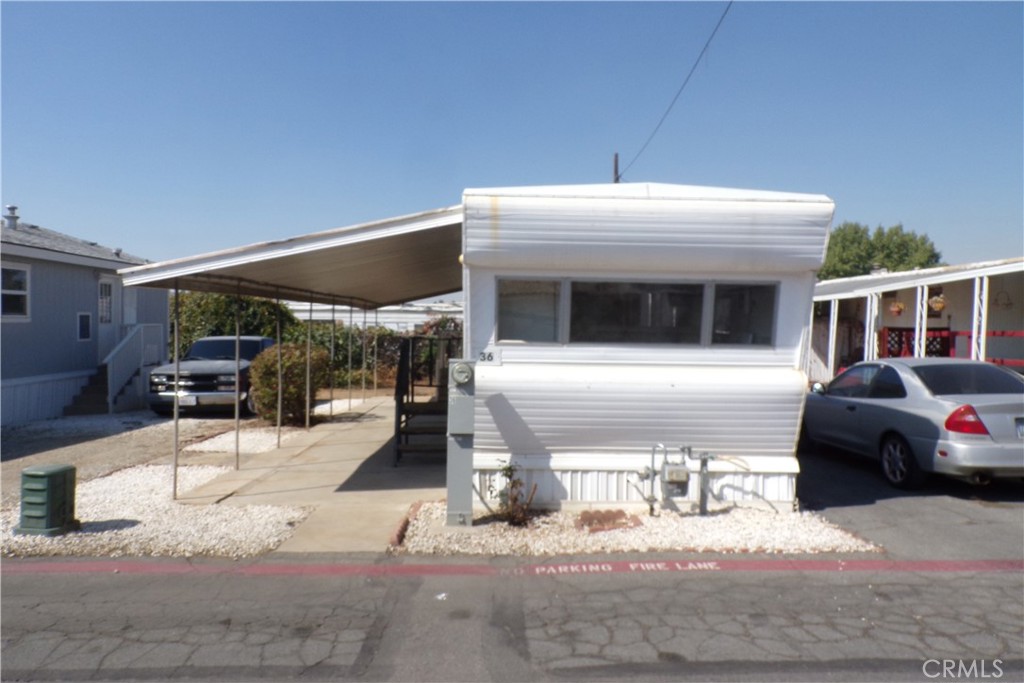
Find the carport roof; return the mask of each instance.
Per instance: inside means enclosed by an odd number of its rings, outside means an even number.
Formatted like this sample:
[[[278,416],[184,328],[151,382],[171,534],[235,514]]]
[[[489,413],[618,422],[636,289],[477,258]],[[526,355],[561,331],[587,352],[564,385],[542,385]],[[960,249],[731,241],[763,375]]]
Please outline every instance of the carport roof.
[[[883,273],[822,281],[815,284],[814,301],[823,301],[863,297],[873,293],[881,293],[925,285],[936,285],[944,283],[967,280],[977,277],[998,275],[1008,273],[1024,271],[1024,258],[1019,257],[1002,260],[889,273]]]
[[[325,304],[341,303],[366,308],[375,308],[454,292],[462,289],[462,270],[459,261],[462,243],[463,205],[459,205],[380,221],[350,226],[278,241],[267,242],[120,270],[126,285],[245,295],[306,301]]]

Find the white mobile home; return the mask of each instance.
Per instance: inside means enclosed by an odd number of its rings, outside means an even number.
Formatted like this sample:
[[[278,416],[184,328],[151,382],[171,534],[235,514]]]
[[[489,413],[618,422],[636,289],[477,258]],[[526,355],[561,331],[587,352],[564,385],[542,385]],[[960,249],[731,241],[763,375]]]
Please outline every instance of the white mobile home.
[[[534,503],[542,506],[642,502],[649,489],[636,476],[652,463],[652,448],[661,443],[678,462],[681,446],[716,456],[710,464],[713,494],[725,501],[755,500],[792,504],[798,467],[794,452],[808,379],[802,371],[816,272],[823,261],[834,205],[826,196],[652,184],[466,190],[464,197],[463,249],[467,359],[475,359],[473,470],[476,491],[495,490],[499,468],[511,461],[528,486],[538,484]],[[691,485],[683,498],[696,499],[696,487]]]

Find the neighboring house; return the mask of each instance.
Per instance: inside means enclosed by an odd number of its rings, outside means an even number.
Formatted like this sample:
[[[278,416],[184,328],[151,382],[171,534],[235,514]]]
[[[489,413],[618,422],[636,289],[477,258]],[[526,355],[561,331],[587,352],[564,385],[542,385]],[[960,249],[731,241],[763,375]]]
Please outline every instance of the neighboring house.
[[[2,228],[2,361],[0,368],[2,424],[11,425],[60,416],[66,412],[103,412],[140,406],[142,382],[133,383],[143,366],[163,360],[167,352],[168,295],[165,289],[124,288],[117,269],[147,262],[114,249],[19,221],[15,206],[8,206]],[[77,408],[70,407],[79,395]]]
[[[823,281],[816,284],[814,299],[817,303],[813,329],[812,349],[807,370],[811,380],[827,382],[841,369],[857,361],[900,356],[942,356],[982,359],[1024,372],[1024,257],[1003,260],[861,276]]]

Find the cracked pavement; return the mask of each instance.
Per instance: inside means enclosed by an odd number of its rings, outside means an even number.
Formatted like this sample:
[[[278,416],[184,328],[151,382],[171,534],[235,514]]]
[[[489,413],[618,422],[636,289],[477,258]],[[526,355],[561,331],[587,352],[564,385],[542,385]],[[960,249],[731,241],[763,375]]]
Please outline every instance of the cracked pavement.
[[[1024,678],[1024,607],[1020,571],[881,572],[733,571],[662,574],[518,576],[499,571],[491,576],[465,576],[456,560],[390,575],[304,572],[301,565],[280,565],[268,575],[245,574],[226,562],[217,573],[180,572],[181,562],[167,560],[143,572],[63,573],[5,573],[3,579],[3,680],[306,680],[497,681],[570,680],[930,680],[922,670],[927,660],[963,660],[1013,681]]]

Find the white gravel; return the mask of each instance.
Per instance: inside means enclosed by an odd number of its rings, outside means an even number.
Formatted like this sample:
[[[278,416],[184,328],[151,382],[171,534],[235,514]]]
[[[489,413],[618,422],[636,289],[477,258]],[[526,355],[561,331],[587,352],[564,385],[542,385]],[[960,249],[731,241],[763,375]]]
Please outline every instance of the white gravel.
[[[816,514],[805,512],[777,512],[752,508],[730,508],[705,516],[664,511],[653,517],[641,512],[630,517],[637,527],[595,531],[579,525],[579,513],[561,511],[535,517],[527,527],[513,527],[503,522],[478,517],[470,530],[454,530],[445,527],[445,504],[441,502],[424,503],[411,517],[402,546],[395,551],[416,554],[520,555],[525,556],[572,554],[662,551],[693,552],[762,553],[878,552],[880,548],[837,527]]]
[[[76,517],[81,523],[81,530],[61,536],[16,535],[13,530],[20,523],[20,508],[6,508],[0,511],[0,540],[3,556],[163,556],[188,557],[204,555],[237,558],[259,555],[273,549],[291,535],[295,527],[309,512],[300,507],[192,505],[172,500],[173,469],[166,465],[145,465],[130,468],[76,485]],[[179,493],[192,489],[229,470],[223,467],[187,466],[178,470]]]

